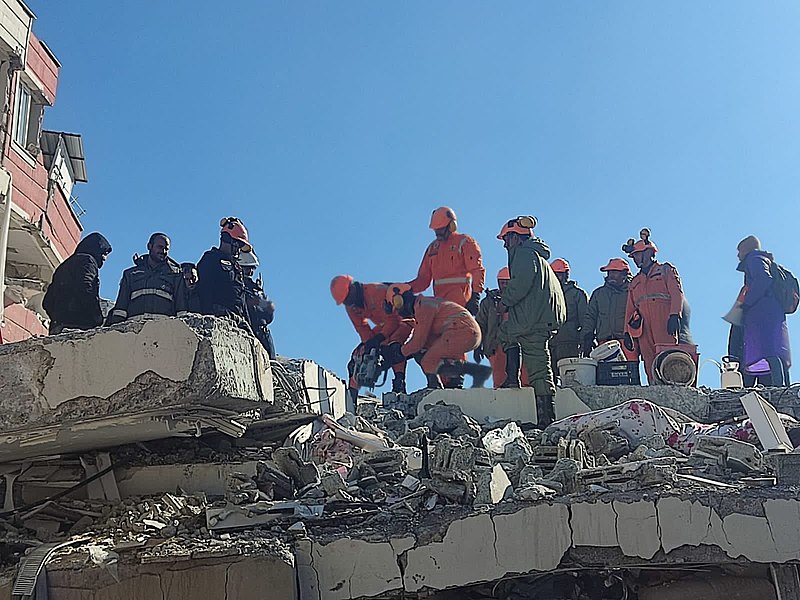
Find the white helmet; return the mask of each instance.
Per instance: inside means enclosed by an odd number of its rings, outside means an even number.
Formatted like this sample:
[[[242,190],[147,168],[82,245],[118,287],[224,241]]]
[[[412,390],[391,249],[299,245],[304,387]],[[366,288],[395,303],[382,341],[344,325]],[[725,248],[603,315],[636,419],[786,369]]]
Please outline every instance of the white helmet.
[[[238,262],[241,267],[253,267],[258,268],[260,263],[257,256],[253,250],[246,252],[240,252],[239,255]]]

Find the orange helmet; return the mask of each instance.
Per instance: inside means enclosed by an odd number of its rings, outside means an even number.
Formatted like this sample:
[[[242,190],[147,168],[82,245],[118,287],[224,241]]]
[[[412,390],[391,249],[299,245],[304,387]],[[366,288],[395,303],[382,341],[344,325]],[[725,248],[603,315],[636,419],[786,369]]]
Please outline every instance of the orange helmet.
[[[536,218],[532,216],[521,216],[508,221],[502,228],[497,237],[498,239],[503,240],[508,233],[516,233],[522,235],[532,235],[534,226],[535,227],[537,223]]]
[[[628,263],[625,259],[621,258],[613,258],[609,260],[608,264],[600,268],[600,272],[617,271],[624,271],[630,273],[630,267]]]
[[[241,250],[244,252],[249,252],[253,249],[249,242],[248,233],[242,222],[236,217],[227,217],[220,220],[221,234],[228,234],[232,239],[237,241],[242,244]]]
[[[455,213],[450,207],[443,206],[434,210],[431,217],[429,228],[435,230],[450,227],[451,231],[455,231],[457,218]]]
[[[338,275],[332,279],[330,286],[331,294],[337,305],[340,305],[344,302],[348,295],[350,290],[350,286],[354,280],[352,276],[348,275]]]
[[[571,270],[569,264],[564,258],[558,258],[553,261],[550,265],[554,272],[559,273],[567,273]]]
[[[510,271],[508,267],[507,266],[500,269],[497,275],[497,280],[500,281],[506,281],[510,280]]]
[[[387,313],[390,313],[400,309],[403,305],[403,295],[407,292],[411,291],[411,286],[406,283],[393,283],[388,286],[385,301],[384,307]]]

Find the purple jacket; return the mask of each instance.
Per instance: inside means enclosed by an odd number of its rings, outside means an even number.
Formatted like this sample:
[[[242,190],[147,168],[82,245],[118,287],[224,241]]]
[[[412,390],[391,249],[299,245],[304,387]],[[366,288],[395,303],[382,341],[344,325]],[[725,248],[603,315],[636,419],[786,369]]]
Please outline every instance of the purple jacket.
[[[747,288],[743,301],[745,311],[743,323],[744,332],[743,365],[746,371],[756,374],[765,370],[763,364],[756,364],[769,357],[780,357],[788,368],[791,364],[789,338],[785,315],[782,307],[773,294],[770,268],[773,258],[769,252],[757,250],[747,254],[736,270],[744,272],[744,283]]]

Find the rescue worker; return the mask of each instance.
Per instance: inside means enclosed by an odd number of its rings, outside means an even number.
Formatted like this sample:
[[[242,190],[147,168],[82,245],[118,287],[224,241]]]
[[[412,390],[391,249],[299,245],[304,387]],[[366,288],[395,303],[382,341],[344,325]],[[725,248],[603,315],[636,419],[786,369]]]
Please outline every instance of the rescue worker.
[[[134,265],[123,272],[116,301],[106,320],[106,325],[112,325],[137,316],[159,315],[174,316],[180,311],[184,311],[186,307],[186,290],[178,263],[169,257],[170,239],[165,233],[155,233],[150,236],[147,246],[148,254],[144,256],[134,256]]]
[[[745,384],[752,385],[757,382],[778,387],[790,386],[789,369],[791,365],[790,343],[785,310],[775,292],[773,270],[774,256],[761,248],[760,240],[753,234],[740,241],[737,247],[738,270],[744,274],[744,285],[736,304],[744,311],[740,328],[741,348],[734,354],[740,357]]]
[[[249,317],[249,323],[255,336],[260,342],[269,355],[270,360],[275,360],[277,356],[273,339],[269,326],[274,318],[275,305],[265,294],[261,277],[254,279],[255,272],[259,265],[258,257],[253,250],[246,252],[240,252],[238,263],[242,269],[244,281],[247,310]]]
[[[657,344],[677,344],[680,330],[684,296],[679,275],[675,267],[668,263],[659,263],[655,258],[658,249],[650,239],[650,231],[646,227],[640,231],[641,239],[635,242],[631,238],[622,248],[634,261],[640,271],[630,282],[626,306],[624,344],[625,348],[636,357],[641,356],[649,382],[654,382],[653,366]]]
[[[622,258],[612,258],[599,270],[606,274],[604,284],[593,291],[589,300],[587,310],[583,320],[582,331],[583,336],[582,347],[583,355],[587,357],[595,346],[612,340],[618,340],[622,346],[625,328],[625,315],[629,284],[631,279],[631,272],[628,262]]]
[[[236,217],[229,217],[221,220],[221,227],[219,247],[210,249],[204,253],[197,265],[198,281],[196,288],[202,313],[217,316],[228,316],[249,328],[242,269],[237,260],[241,251],[251,251],[247,231],[242,222]]]
[[[457,219],[453,210],[447,207],[440,207],[433,211],[429,227],[435,231],[435,239],[426,249],[416,278],[408,283],[415,294],[423,292],[433,283],[434,296],[466,307],[472,315],[477,314],[481,293],[484,287],[485,276],[480,247],[472,237],[457,232]]]
[[[520,216],[505,223],[497,237],[503,241],[508,253],[509,267],[511,278],[502,294],[498,309],[499,314],[509,313],[509,318],[500,325],[500,340],[506,354],[507,366],[506,380],[501,387],[510,388],[520,388],[519,374],[522,361],[525,365],[531,385],[535,391],[538,426],[544,428],[555,420],[554,396],[555,386],[549,351],[549,341],[566,320],[566,306],[561,286],[547,260],[550,254],[549,248],[543,240],[532,237],[536,219],[531,216]]]
[[[491,368],[466,362],[465,353],[478,347],[481,340],[480,328],[475,320],[466,309],[458,304],[439,298],[414,295],[409,284],[398,283],[389,285],[386,294],[386,311],[406,319],[414,319],[412,338],[404,343],[394,342],[387,345],[383,351],[385,360],[392,366],[413,357],[418,360],[427,380],[427,389],[438,389],[443,387],[440,375],[448,381],[448,387],[462,387],[464,374],[470,374],[473,379],[473,387],[481,387],[491,373]]]
[[[103,324],[103,314],[101,309],[99,291],[99,270],[112,250],[111,245],[102,234],[95,232],[88,235],[77,245],[75,252],[56,268],[51,282],[43,299],[43,306],[50,319],[49,334],[54,335],[60,333],[65,329],[75,329],[88,330]]]
[[[578,287],[576,282],[569,279],[570,267],[568,261],[562,258],[557,258],[550,264],[561,286],[566,304],[566,320],[550,342],[551,360],[551,365],[554,375],[558,374],[558,361],[564,358],[572,358],[581,356],[582,332],[582,324],[585,318],[588,306],[588,295],[584,290]]]
[[[481,330],[482,338],[481,345],[473,351],[473,357],[476,363],[480,363],[483,357],[487,357],[492,369],[493,386],[496,390],[506,379],[506,356],[498,340],[499,328],[501,323],[508,318],[508,314],[502,315],[498,314],[497,308],[502,292],[505,288],[510,278],[509,270],[507,266],[500,269],[497,275],[498,290],[486,290],[486,297],[481,301],[476,319]],[[521,374],[522,385],[528,385],[527,371],[522,367]]]
[[[388,285],[379,283],[363,283],[356,281],[349,275],[337,275],[331,282],[330,287],[331,293],[337,305],[344,304],[346,312],[360,338],[360,343],[353,351],[348,367],[350,393],[352,398],[357,398],[359,386],[355,379],[355,363],[357,355],[381,348],[391,343],[403,343],[408,339],[413,327],[413,321],[385,311],[385,303]],[[404,360],[392,365],[393,374],[392,391],[398,393],[406,393],[405,375],[406,371],[406,361]]]

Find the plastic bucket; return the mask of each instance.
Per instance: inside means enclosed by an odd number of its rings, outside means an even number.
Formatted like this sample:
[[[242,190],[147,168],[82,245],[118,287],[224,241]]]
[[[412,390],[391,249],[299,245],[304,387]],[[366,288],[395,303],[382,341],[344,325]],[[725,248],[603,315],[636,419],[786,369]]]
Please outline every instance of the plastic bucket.
[[[596,381],[596,377],[597,361],[590,358],[565,358],[558,361],[557,365],[562,386],[566,386],[572,383],[576,383],[582,385],[595,385]]]
[[[681,386],[692,386],[696,382],[697,374],[697,365],[690,355],[682,349],[675,348],[663,351],[656,356],[654,360],[653,367],[655,378],[657,383]]]
[[[601,344],[590,353],[589,357],[599,362],[614,361],[624,361],[625,359],[622,354],[621,343],[617,340],[610,340]]]

